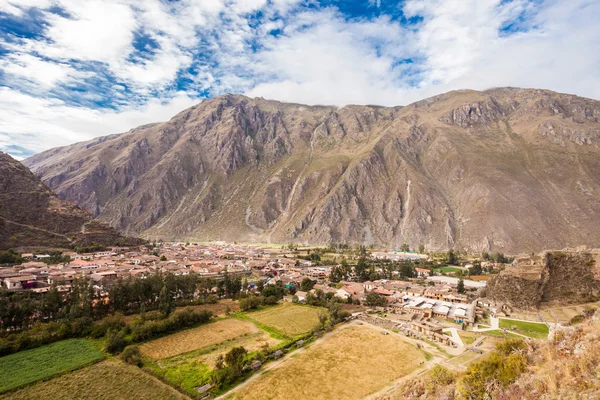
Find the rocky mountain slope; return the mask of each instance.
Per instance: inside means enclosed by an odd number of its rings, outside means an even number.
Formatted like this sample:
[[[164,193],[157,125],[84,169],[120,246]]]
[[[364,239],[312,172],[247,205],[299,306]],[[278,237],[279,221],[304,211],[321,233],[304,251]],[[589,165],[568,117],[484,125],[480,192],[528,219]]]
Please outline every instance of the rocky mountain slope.
[[[502,88],[485,91],[454,91],[403,107],[347,106],[342,108],[281,103],[235,95],[225,95],[209,99],[176,115],[168,122],[143,126],[130,131],[44,152],[25,160],[25,164],[62,198],[76,203],[119,230],[149,238],[322,243],[337,242],[375,244],[393,248],[407,242],[412,248],[423,242],[428,249],[464,248],[475,251],[489,249],[511,252],[528,252],[579,244],[600,245],[600,189],[600,102],[543,90]]]
[[[140,240],[129,238],[125,238],[108,225],[95,220],[91,214],[81,209],[74,204],[61,200],[45,185],[22,164],[5,153],[0,152],[0,249],[29,246],[62,247],[96,244],[137,244]]]
[[[549,305],[558,304],[562,305],[582,303],[600,300],[600,250],[593,251],[549,251],[541,254],[518,258],[515,262],[489,281],[486,288],[486,296],[494,300],[507,303],[518,308],[537,308],[542,304]]]

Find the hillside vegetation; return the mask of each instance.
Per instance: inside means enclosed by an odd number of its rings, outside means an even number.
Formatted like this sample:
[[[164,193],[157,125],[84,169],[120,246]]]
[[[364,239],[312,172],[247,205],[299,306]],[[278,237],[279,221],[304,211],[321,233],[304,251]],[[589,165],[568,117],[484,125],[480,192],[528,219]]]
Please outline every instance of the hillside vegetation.
[[[510,400],[515,399],[532,400],[555,399],[600,399],[600,312],[596,312],[596,316],[588,319],[578,325],[572,327],[560,328],[551,340],[545,341],[524,342],[520,339],[511,339],[499,344],[497,350],[483,359],[470,364],[466,372],[458,374],[437,366],[422,378],[413,380],[400,387],[396,393],[386,399],[422,399],[470,400],[489,399]]]

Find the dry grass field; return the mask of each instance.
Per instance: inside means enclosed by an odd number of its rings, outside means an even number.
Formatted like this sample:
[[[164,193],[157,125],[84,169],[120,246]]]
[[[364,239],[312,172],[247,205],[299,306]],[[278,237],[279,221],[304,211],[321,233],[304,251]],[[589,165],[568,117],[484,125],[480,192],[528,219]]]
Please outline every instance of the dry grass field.
[[[45,382],[40,382],[16,391],[0,396],[0,400],[74,400],[81,399],[110,400],[130,400],[134,399],[155,400],[182,400],[188,398],[154,378],[146,374],[136,367],[110,361],[106,361]]]
[[[145,343],[140,348],[143,353],[151,358],[158,359],[166,358],[223,342],[240,336],[259,332],[258,328],[249,322],[235,319],[226,319],[211,323],[195,328],[186,330]]]
[[[236,400],[271,399],[289,400],[304,399],[359,399],[378,391],[417,368],[425,359],[423,353],[396,335],[382,335],[379,330],[364,326],[355,325],[335,331],[325,338],[293,356],[240,389],[235,395]]]
[[[298,305],[290,303],[285,303],[256,312],[247,313],[248,317],[260,323],[274,328],[288,335],[292,336],[306,333],[318,325],[319,321],[318,317],[321,310],[311,307]]]

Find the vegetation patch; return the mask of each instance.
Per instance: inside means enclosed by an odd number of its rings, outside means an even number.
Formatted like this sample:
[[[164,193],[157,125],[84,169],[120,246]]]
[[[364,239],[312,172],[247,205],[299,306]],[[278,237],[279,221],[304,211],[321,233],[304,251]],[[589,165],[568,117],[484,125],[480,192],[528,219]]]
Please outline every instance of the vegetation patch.
[[[314,344],[290,358],[235,393],[235,398],[247,400],[254,399],[298,399],[321,398],[357,399],[362,398],[382,388],[417,368],[425,359],[423,353],[396,335],[383,335],[377,330],[369,327],[356,325],[334,331],[322,341]]]
[[[547,338],[549,333],[549,329],[547,325],[542,323],[529,322],[516,320],[504,319],[500,319],[499,323],[499,327],[505,329],[510,330],[529,337],[542,339]]]
[[[249,322],[243,321],[236,319],[225,319],[194,328],[183,331],[151,341],[140,346],[141,352],[150,357],[156,359],[168,358],[219,343],[247,334],[258,332],[258,328]]]
[[[38,348],[17,353],[0,358],[0,394],[41,380],[45,380],[76,369],[101,359],[104,355],[87,339],[69,339]]]
[[[251,319],[261,324],[274,328],[278,331],[282,332],[287,335],[292,336],[306,334],[319,324],[319,316],[324,310],[314,307],[298,305],[290,303],[284,303],[279,305],[262,310],[245,314]]]
[[[280,342],[264,332],[259,332],[240,336],[230,340],[169,358],[156,361],[151,361],[146,364],[152,373],[192,396],[196,394],[196,388],[210,382],[211,374],[221,360],[235,347],[242,347],[251,353],[265,350],[280,343]]]
[[[154,378],[142,372],[139,368],[111,361],[104,361],[68,374],[61,376],[45,382],[39,382],[30,386],[0,396],[0,400],[61,400],[94,399],[129,400],[133,399],[156,400],[180,400],[188,398]]]

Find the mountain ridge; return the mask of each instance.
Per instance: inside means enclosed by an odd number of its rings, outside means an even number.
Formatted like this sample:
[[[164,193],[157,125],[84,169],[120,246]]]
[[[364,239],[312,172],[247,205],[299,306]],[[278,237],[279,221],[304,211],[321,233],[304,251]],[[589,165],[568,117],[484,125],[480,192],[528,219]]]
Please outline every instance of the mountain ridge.
[[[402,107],[360,106],[306,106],[229,94],[205,100],[179,113],[166,122],[142,126],[127,132],[44,152],[27,159],[25,163],[64,199],[73,201],[125,233],[140,233],[149,238],[329,243],[340,242],[372,244],[393,248],[405,243],[415,248],[421,242],[431,249],[455,247],[472,250],[533,251],[583,244],[598,245],[600,238],[589,220],[600,219],[600,205],[595,195],[600,189],[600,165],[597,160],[600,138],[600,105],[594,100],[537,89],[498,88],[482,92],[466,90],[446,93]]]
[[[0,152],[0,249],[7,249],[13,247],[59,247],[122,244],[141,244],[140,240],[123,237],[112,228],[95,220],[89,213],[81,209],[74,204],[61,200],[23,165],[5,153]]]

